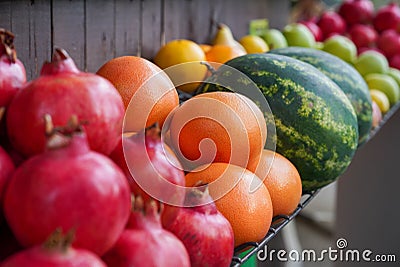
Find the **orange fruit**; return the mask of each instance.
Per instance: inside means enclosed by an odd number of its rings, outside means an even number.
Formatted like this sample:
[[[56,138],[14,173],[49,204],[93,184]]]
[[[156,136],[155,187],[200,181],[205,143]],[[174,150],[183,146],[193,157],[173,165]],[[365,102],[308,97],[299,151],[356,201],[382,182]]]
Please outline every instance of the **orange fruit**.
[[[196,43],[192,41],[183,39],[178,40],[174,40],[169,42],[160,48],[153,60],[158,66],[166,71],[177,88],[183,91],[192,92],[199,86],[200,82],[204,79],[207,69],[207,68],[199,62],[205,61],[205,54],[201,47]],[[175,65],[179,65],[179,67],[169,68]]]
[[[262,112],[252,100],[240,94],[229,92],[210,92],[197,95],[188,100],[175,110],[172,117],[170,125],[170,142],[181,161],[187,170],[207,163],[216,162],[221,162],[230,163],[247,168],[248,162],[253,162],[260,156],[266,141],[267,131],[265,120]]]
[[[204,53],[206,53],[213,47],[211,45],[205,44],[199,44],[199,45],[202,49]]]
[[[224,63],[236,57],[241,56],[246,54],[245,52],[237,47],[226,45],[213,45],[210,50],[206,53],[206,57],[207,61],[220,63]]]
[[[295,166],[286,158],[280,154],[270,150],[264,149],[260,158],[260,160],[256,170],[251,170],[260,178],[268,189],[272,200],[273,210],[273,216],[280,215],[290,215],[295,210],[299,203],[302,193],[302,185],[299,173]]]
[[[223,163],[212,163],[207,168],[200,171],[194,171],[189,173],[185,176],[186,180],[186,186],[190,186],[199,185],[199,181],[203,184],[208,184],[208,191],[215,201],[217,208],[229,221],[233,229],[234,234],[235,246],[252,241],[256,242],[261,240],[267,233],[271,224],[273,210],[271,199],[268,190],[259,178],[251,172],[245,169],[235,165]],[[254,192],[252,185],[260,185]]]
[[[125,129],[136,132],[157,122],[162,125],[170,112],[179,105],[179,98],[177,92],[168,76],[157,66],[153,63],[143,58],[134,56],[122,56],[110,60],[100,67],[97,74],[109,80],[116,88],[122,97],[126,110]]]

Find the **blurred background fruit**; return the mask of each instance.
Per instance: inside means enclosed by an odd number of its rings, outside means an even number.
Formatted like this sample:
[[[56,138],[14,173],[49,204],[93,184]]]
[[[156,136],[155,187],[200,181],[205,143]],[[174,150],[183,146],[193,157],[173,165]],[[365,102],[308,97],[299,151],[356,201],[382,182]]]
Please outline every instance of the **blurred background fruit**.
[[[354,65],[361,75],[364,76],[371,73],[387,73],[389,69],[389,65],[387,60],[385,56],[382,54],[376,51],[366,51],[359,55],[357,59],[355,60]]]
[[[382,114],[386,113],[389,110],[390,106],[389,100],[385,93],[382,92],[382,91],[375,89],[370,89],[370,91],[371,97],[373,101],[379,108]]]
[[[261,37],[254,35],[245,35],[247,36],[243,36],[239,41],[239,42],[245,49],[247,53],[261,53],[266,52],[270,49],[269,48],[267,44]]]
[[[192,92],[197,89],[199,82],[203,80],[206,74],[207,68],[199,62],[206,60],[205,54],[202,48],[196,43],[192,41],[184,39],[180,39],[178,40],[173,40],[161,47],[153,59],[154,63],[167,72],[175,86],[179,89],[186,92]],[[169,72],[167,68],[176,65],[184,63],[189,63],[192,62],[195,64],[187,64],[181,65],[179,69],[171,69],[172,73]]]

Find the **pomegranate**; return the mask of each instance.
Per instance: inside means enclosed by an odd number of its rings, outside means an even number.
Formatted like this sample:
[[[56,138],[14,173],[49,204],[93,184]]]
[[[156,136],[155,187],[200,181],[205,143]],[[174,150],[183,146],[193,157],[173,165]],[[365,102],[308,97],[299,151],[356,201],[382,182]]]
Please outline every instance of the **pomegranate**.
[[[16,53],[13,42],[15,36],[10,32],[0,28],[0,108],[7,107],[11,101],[18,89],[22,87],[26,81],[26,74],[25,69],[21,61],[17,58]]]
[[[175,236],[162,228],[159,215],[157,211],[157,205],[154,200],[145,203],[139,195],[134,201],[133,210],[126,230],[121,235],[119,239],[112,249],[107,252],[103,257],[103,259],[109,267],[123,267],[138,266],[161,267],[190,266],[189,256],[182,242]]]
[[[0,262],[11,255],[23,249],[23,247],[19,244],[11,230],[6,222],[3,220],[0,224]]]
[[[120,137],[124,110],[122,99],[113,85],[107,80],[95,74],[80,72],[73,61],[64,50],[56,48],[51,62],[44,62],[40,77],[28,83],[20,93],[16,95],[9,107],[7,114],[7,129],[11,142],[17,151],[28,157],[45,151],[46,139],[43,134],[44,124],[43,117],[46,113],[51,115],[55,124],[63,126],[74,113],[80,121],[86,121],[85,129],[91,149],[108,155],[115,147]],[[26,137],[29,132],[29,138]]]
[[[187,194],[186,202],[192,206],[181,209],[176,220],[165,228],[169,230],[177,236],[184,244],[189,254],[192,267],[197,266],[230,266],[234,250],[234,239],[232,227],[227,219],[218,211],[207,190],[203,193],[197,189],[194,189]]]
[[[400,36],[399,34],[396,30],[390,29],[383,31],[380,35],[377,41],[377,47],[382,51],[383,51],[384,55],[389,58],[395,55],[400,53]]]
[[[346,26],[345,22],[341,16],[335,12],[333,11],[325,11],[321,16],[317,23],[317,24],[320,28],[323,34],[324,39],[328,38],[329,37],[333,35],[331,34],[343,34],[346,30]]]
[[[392,29],[397,30],[399,26],[400,20],[400,10],[399,6],[395,3],[394,2],[382,7],[377,11],[375,16],[373,20],[373,25],[375,29],[379,32],[381,32],[388,29]]]
[[[306,21],[302,21],[298,22],[306,26],[312,33],[313,34],[316,41],[319,42],[323,41],[323,35],[321,30],[318,25],[313,21],[310,20]]]
[[[369,47],[373,45],[376,41],[378,37],[378,35],[376,31],[371,26],[367,25],[359,24],[355,24],[350,28],[348,33],[351,40],[353,41],[357,48],[365,47]]]
[[[49,135],[47,143],[47,150],[43,153],[32,157],[21,164],[14,173],[5,192],[4,207],[4,213],[9,225],[19,242],[24,246],[31,246],[42,243],[59,226],[63,230],[76,229],[76,236],[72,246],[90,250],[101,256],[106,251],[115,243],[125,226],[129,217],[130,204],[130,197],[129,186],[123,173],[118,166],[102,154],[90,150],[85,133],[77,122],[76,116],[64,127],[52,127],[51,121],[47,115],[47,131]]]
[[[45,244],[35,246],[17,253],[11,256],[4,261],[1,266],[4,267],[35,267],[37,266],[44,267],[106,267],[105,263],[96,255],[89,251],[82,249],[75,249],[70,246],[71,241],[67,238],[64,238],[57,234],[53,234]]]
[[[13,173],[15,168],[12,160],[2,147],[0,145],[0,221],[2,221],[3,217],[3,211],[4,193],[7,185]]]
[[[172,151],[161,140],[159,127],[156,125],[147,128],[145,132],[140,132],[129,137],[123,137],[115,149],[110,156],[122,169],[128,179],[131,188],[131,192],[135,195],[140,195],[146,201],[153,199],[171,204],[171,205],[166,204],[167,207],[162,211],[162,221],[172,221],[176,216],[178,211],[178,206],[182,206],[185,197],[185,193],[182,187],[185,186],[185,180],[184,173],[180,164]],[[172,185],[182,186],[180,188]]]
[[[374,10],[374,3],[369,0],[345,0],[339,7],[338,12],[346,22],[348,25],[361,24],[365,24],[371,22],[373,16]]]

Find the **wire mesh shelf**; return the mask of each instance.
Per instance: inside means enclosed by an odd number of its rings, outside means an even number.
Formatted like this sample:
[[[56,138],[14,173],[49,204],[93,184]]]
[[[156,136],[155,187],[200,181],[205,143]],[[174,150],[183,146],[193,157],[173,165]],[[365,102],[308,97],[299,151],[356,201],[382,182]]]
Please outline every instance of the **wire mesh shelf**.
[[[259,251],[264,248],[267,243],[271,240],[292,220],[298,215],[300,211],[306,207],[313,198],[317,195],[320,190],[316,190],[316,191],[304,193],[301,201],[293,213],[288,216],[284,215],[279,215],[274,217],[270,228],[267,234],[262,241],[258,242],[250,242],[240,245],[235,248],[235,253],[232,259],[231,267],[235,267],[239,266],[248,260]],[[243,255],[239,255],[241,250],[242,251],[247,249],[247,252]]]
[[[279,215],[273,218],[271,226],[266,236],[259,242],[251,242],[245,243],[235,248],[235,252],[231,262],[231,267],[237,267],[249,260],[252,256],[256,255],[259,251],[263,249],[267,243],[271,240],[291,221],[308,205],[315,196],[319,193],[320,189],[312,192],[305,192],[302,196],[302,198],[299,204],[293,213],[288,216]],[[384,115],[379,125],[372,130],[366,142],[362,146],[364,145],[374,137],[388,120],[393,116],[400,107],[400,102],[398,102]],[[247,250],[245,253],[241,251]]]
[[[315,196],[319,193],[320,189],[311,192],[307,192],[303,193],[301,200],[299,204],[293,213],[288,216],[279,215],[273,218],[270,229],[265,237],[261,241],[257,242],[248,242],[240,245],[235,248],[235,252],[231,262],[231,267],[237,267],[249,260],[252,256],[256,255],[259,251],[263,249],[267,243],[271,240],[291,221],[306,207]],[[371,132],[367,140],[360,147],[364,146],[369,141],[376,135],[383,126],[396,112],[400,107],[400,100],[384,115],[381,121],[378,126],[371,130]],[[183,92],[179,92],[179,97],[181,103],[187,100],[194,95]]]

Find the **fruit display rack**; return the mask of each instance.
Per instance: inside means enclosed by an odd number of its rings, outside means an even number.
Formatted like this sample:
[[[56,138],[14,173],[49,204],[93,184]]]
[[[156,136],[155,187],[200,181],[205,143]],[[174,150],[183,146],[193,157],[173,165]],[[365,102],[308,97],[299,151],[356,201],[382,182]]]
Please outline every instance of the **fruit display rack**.
[[[267,234],[261,241],[257,242],[248,242],[241,245],[235,248],[235,252],[231,263],[231,267],[237,267],[249,260],[253,256],[257,255],[258,252],[264,248],[266,244],[270,241],[290,222],[305,208],[320,191],[322,189],[320,189],[310,192],[304,192],[302,196],[301,200],[296,209],[289,215],[279,215],[274,217],[272,221],[271,226]],[[398,102],[384,115],[378,126],[374,128],[371,132],[369,137],[365,143],[361,147],[363,146],[375,136],[384,125],[400,108],[400,102]],[[243,253],[244,249],[247,251]]]
[[[264,248],[267,243],[271,240],[291,221],[299,214],[301,210],[305,208],[313,198],[317,195],[320,190],[316,190],[316,191],[304,193],[301,201],[295,210],[290,216],[284,215],[279,215],[274,217],[270,228],[267,234],[264,239],[259,242],[248,242],[241,245],[235,248],[235,254],[233,258],[232,257],[231,267],[235,266],[235,267],[239,266],[248,260],[253,256],[257,254],[257,252]],[[239,255],[240,250],[241,251],[245,249],[247,249],[246,253]]]

